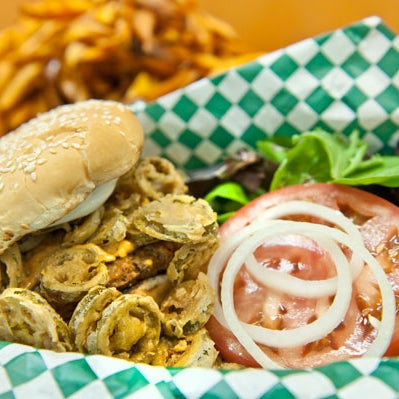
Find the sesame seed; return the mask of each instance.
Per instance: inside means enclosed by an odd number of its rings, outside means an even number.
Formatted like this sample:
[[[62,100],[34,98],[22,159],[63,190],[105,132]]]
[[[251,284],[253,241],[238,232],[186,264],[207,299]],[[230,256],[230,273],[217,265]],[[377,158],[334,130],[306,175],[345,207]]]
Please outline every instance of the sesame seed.
[[[36,165],[33,163],[31,163],[27,165],[24,169],[24,173],[31,173],[35,171]]]

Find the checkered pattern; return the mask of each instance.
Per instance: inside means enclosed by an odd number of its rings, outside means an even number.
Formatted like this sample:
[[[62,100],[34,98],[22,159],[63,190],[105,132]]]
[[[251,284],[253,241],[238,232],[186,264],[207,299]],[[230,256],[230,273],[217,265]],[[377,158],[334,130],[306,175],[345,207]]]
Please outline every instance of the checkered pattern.
[[[347,134],[357,128],[373,150],[390,154],[399,136],[399,39],[376,16],[361,22],[319,37],[311,38],[261,57],[254,61],[210,79],[204,79],[163,97],[152,104],[136,103],[132,106],[143,124],[147,135],[145,154],[154,154],[166,157],[186,170],[213,164],[227,153],[231,154],[243,146],[254,147],[259,139],[274,135],[290,135],[318,127],[331,131],[341,131]]]
[[[322,36],[306,40],[259,58],[255,61],[210,79],[204,79],[163,97],[151,104],[137,102],[131,105],[142,123],[147,137],[144,155],[160,155],[168,158],[181,168],[192,169],[217,162],[224,154],[233,153],[243,146],[255,146],[257,140],[274,135],[290,135],[319,126],[331,131],[336,130],[348,133],[356,128],[363,134],[374,150],[391,153],[399,135],[399,39],[377,18],[370,18],[362,22]],[[35,398],[46,399],[71,398],[128,398],[132,399],[213,398],[255,399],[332,398],[373,398],[384,399],[399,398],[399,359],[364,359],[332,364],[313,370],[296,370],[272,371],[251,369],[223,372],[211,369],[167,369],[133,364],[123,360],[72,353],[60,354],[16,344],[0,342],[0,399]]]
[[[186,369],[169,369],[133,364],[127,361],[99,356],[85,356],[76,353],[60,354],[44,350],[37,350],[23,345],[1,342],[0,347],[0,399],[23,398],[57,399],[66,398],[101,398],[160,399],[187,398],[191,399],[208,398],[262,399],[273,398],[285,399],[300,398],[367,398],[392,399],[398,397],[399,387],[399,359],[380,360],[368,359],[361,359],[348,362],[331,364],[314,370],[291,370],[271,371],[256,369],[248,369],[229,371],[196,368]]]

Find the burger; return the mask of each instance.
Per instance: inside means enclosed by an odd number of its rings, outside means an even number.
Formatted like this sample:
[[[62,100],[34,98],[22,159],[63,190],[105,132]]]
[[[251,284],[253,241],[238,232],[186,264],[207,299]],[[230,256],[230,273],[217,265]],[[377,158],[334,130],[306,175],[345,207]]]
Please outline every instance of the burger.
[[[58,351],[76,351],[101,354],[162,366],[213,365],[218,355],[204,326],[213,312],[214,294],[205,274],[207,261],[218,245],[216,215],[207,202],[187,194],[187,187],[181,174],[168,160],[157,157],[142,157],[144,134],[140,123],[129,107],[118,102],[102,100],[89,100],[59,107],[38,116],[0,139],[0,339]]]

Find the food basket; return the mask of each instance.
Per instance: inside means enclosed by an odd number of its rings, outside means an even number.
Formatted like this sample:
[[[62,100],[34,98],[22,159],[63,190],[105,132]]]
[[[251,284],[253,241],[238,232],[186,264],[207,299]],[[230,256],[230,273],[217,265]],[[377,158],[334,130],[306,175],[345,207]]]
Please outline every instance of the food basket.
[[[370,17],[360,22],[314,38],[310,38],[280,50],[264,55],[249,63],[210,78],[200,80],[184,88],[164,96],[153,103],[136,102],[130,106],[142,122],[146,135],[145,155],[159,155],[170,159],[180,168],[188,170],[214,164],[226,154],[232,154],[244,146],[254,147],[258,139],[274,135],[290,135],[317,127],[330,131],[341,131],[347,134],[357,129],[375,152],[394,153],[399,134],[399,39],[378,17]],[[366,358],[334,363],[313,369],[277,370],[246,369],[230,370],[195,368],[163,368],[131,363],[123,360],[96,355],[87,356],[76,353],[59,354],[22,345],[0,342],[0,398],[110,398],[270,398],[399,398],[399,358],[380,359]]]

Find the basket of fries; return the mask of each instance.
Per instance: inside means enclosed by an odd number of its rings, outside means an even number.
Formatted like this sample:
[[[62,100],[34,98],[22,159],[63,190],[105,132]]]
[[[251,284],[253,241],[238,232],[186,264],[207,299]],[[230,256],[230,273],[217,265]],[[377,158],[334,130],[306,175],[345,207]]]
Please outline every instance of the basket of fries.
[[[180,14],[188,12],[191,2],[184,2],[180,10],[173,1],[135,2],[135,16],[131,25],[132,8],[127,1],[123,6],[99,1],[94,11],[82,12],[88,3],[83,0],[65,3],[51,2],[52,7],[26,6],[21,24],[25,30],[19,34],[12,30],[3,32],[0,66],[0,90],[0,126],[5,131],[33,115],[60,104],[95,98],[115,99],[127,103],[142,125],[145,137],[142,163],[133,177],[128,174],[118,182],[121,194],[129,184],[140,194],[129,192],[129,202],[140,201],[140,207],[131,214],[134,227],[129,233],[139,247],[166,245],[157,249],[158,257],[168,257],[168,269],[159,274],[168,293],[166,301],[164,291],[151,292],[155,300],[138,300],[141,288],[127,294],[125,276],[115,270],[113,287],[98,283],[72,311],[65,296],[56,294],[52,279],[46,287],[43,273],[39,288],[55,309],[43,305],[36,292],[26,295],[14,288],[0,295],[2,309],[13,303],[29,303],[41,309],[41,314],[58,334],[54,347],[41,348],[26,330],[15,328],[16,335],[29,337],[27,342],[0,341],[0,397],[71,397],[198,398],[202,397],[227,398],[309,398],[309,386],[313,398],[367,396],[398,397],[399,361],[397,357],[367,356],[327,363],[314,367],[244,367],[220,358],[205,328],[213,295],[207,286],[203,265],[217,248],[215,216],[202,202],[185,197],[181,172],[214,166],[243,148],[254,149],[259,141],[268,137],[292,137],[302,132],[320,128],[330,132],[340,131],[348,137],[354,129],[366,140],[373,153],[394,154],[399,130],[399,95],[398,74],[393,65],[399,63],[398,37],[376,16],[328,33],[299,42],[241,64],[246,57],[232,45],[232,32],[222,24],[194,13],[189,17],[190,33],[181,28]],[[111,203],[118,208],[115,212],[107,208],[92,215],[75,230],[66,228],[61,239],[61,251],[55,252],[54,242],[50,240],[44,257],[52,260],[46,268],[50,274],[57,259],[67,259],[62,279],[75,278],[66,270],[74,265],[63,251],[73,248],[78,263],[85,236],[94,236],[105,251],[92,255],[103,260],[111,253],[122,260],[133,248],[118,236],[124,218],[122,213],[131,207],[122,194]],[[173,175],[173,189],[180,194],[173,200],[161,198],[148,189],[150,178],[140,180],[141,172],[155,169],[163,175]],[[197,215],[208,228],[199,227],[187,240],[187,229],[177,232],[170,225],[184,213]],[[146,337],[140,350],[126,350],[128,339],[122,328],[136,328]],[[18,263],[18,254],[0,255],[1,264]],[[54,57],[44,43],[59,44],[61,55]],[[152,265],[158,260],[143,251],[142,266]],[[92,230],[98,217],[114,228]],[[74,330],[75,342],[69,341],[69,332],[60,333],[60,325]],[[16,316],[20,320],[30,311],[22,306]],[[140,45],[130,39],[130,29],[135,29]],[[30,259],[33,266],[44,258],[38,253]],[[169,214],[169,222],[160,223],[165,208]],[[220,72],[233,59],[240,64]],[[0,308],[0,324],[6,319]],[[140,70],[127,68],[132,64],[140,66]],[[195,227],[199,221],[187,216]],[[119,352],[115,347],[120,341],[123,347]],[[90,263],[90,273],[98,273]],[[72,42],[78,36],[80,45]],[[175,42],[182,34],[183,42]],[[61,318],[70,320],[67,326]]]

